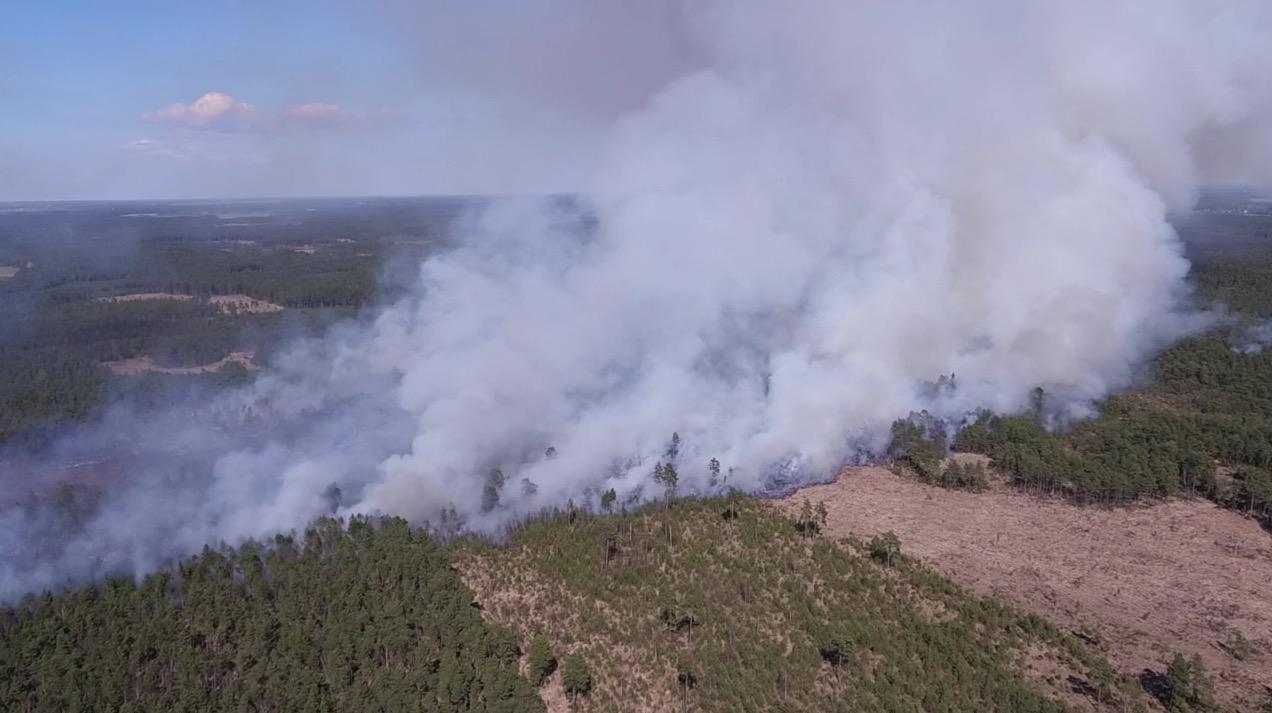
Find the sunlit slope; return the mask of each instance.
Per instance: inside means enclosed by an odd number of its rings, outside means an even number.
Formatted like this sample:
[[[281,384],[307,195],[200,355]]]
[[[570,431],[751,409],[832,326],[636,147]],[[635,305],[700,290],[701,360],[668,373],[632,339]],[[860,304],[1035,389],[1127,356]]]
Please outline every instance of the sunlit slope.
[[[819,535],[815,509],[806,528],[753,500],[676,501],[669,510],[657,505],[634,514],[598,518],[579,513],[536,521],[521,528],[505,548],[466,543],[458,554],[460,572],[474,591],[487,619],[513,628],[524,641],[543,634],[560,661],[569,653],[580,656],[593,674],[590,692],[574,696],[590,711],[673,710],[738,711],[1035,711],[1135,709],[1144,695],[1114,674],[1105,661],[1042,620],[970,594],[880,542],[837,541]],[[543,688],[548,703],[567,701],[559,679],[550,676]]]

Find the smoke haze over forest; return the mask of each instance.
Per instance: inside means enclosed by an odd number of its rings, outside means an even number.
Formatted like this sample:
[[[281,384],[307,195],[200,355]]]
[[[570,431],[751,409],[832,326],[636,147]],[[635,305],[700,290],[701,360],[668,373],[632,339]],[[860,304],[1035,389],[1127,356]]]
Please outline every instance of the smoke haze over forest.
[[[651,476],[657,462],[675,460],[683,493],[763,489],[826,478],[848,459],[883,448],[891,421],[920,410],[957,422],[980,408],[1015,413],[1042,386],[1057,417],[1080,417],[1109,392],[1126,386],[1145,358],[1209,322],[1190,305],[1182,246],[1166,215],[1190,209],[1203,182],[1266,181],[1272,156],[1272,10],[1264,3],[1197,0],[933,3],[711,1],[626,4],[547,0],[504,7],[439,3],[393,14],[399,32],[415,32],[417,82],[456,81],[585,127],[554,175],[580,193],[585,219],[570,200],[522,198],[497,201],[455,223],[455,245],[420,264],[405,295],[366,318],[297,344],[249,386],[215,395],[206,407],[219,424],[264,418],[269,426],[240,428],[114,411],[59,446],[65,453],[128,442],[134,469],[85,521],[72,524],[52,508],[14,508],[0,514],[0,549],[30,551],[33,540],[67,543],[0,566],[0,597],[107,572],[146,570],[207,543],[269,537],[329,512],[391,514],[494,533],[516,519],[570,502],[590,508],[611,487],[625,504],[662,496]],[[308,120],[232,107],[236,131]],[[199,110],[182,106],[154,121],[204,122]],[[515,115],[482,117],[520,137]],[[492,499],[485,486],[496,468],[508,478]],[[720,460],[729,477],[713,483],[706,464]],[[673,430],[683,439],[677,453],[667,453]]]

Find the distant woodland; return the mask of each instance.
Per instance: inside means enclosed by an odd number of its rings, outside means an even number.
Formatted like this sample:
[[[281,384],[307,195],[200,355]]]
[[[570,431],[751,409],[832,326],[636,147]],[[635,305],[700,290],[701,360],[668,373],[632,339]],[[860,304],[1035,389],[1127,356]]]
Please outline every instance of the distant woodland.
[[[83,419],[115,395],[137,388],[138,377],[113,377],[102,363],[149,355],[161,366],[184,367],[213,363],[236,350],[254,350],[257,363],[266,363],[275,347],[297,335],[310,334],[377,301],[394,298],[410,274],[386,272],[387,266],[416,265],[425,252],[438,246],[463,205],[452,201],[416,203],[403,200],[365,206],[317,201],[251,205],[237,213],[195,212],[176,204],[120,204],[27,214],[11,212],[0,215],[0,264],[18,268],[14,276],[0,280],[0,441],[39,446],[65,422]],[[218,309],[206,299],[217,295],[243,295],[283,306],[282,312],[252,313]],[[142,293],[167,293],[191,297],[187,300],[106,301],[110,297]],[[246,376],[233,366],[225,374],[181,376],[190,381],[236,380]]]

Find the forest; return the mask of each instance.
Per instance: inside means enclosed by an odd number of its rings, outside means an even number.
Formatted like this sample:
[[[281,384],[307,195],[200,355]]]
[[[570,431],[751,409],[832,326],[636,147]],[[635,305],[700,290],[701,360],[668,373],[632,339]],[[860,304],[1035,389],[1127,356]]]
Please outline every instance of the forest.
[[[0,709],[11,711],[411,711],[480,711],[518,713],[545,709],[531,684],[516,671],[521,645],[509,630],[487,624],[453,567],[450,554],[427,534],[397,519],[338,521],[324,518],[300,536],[279,536],[272,542],[206,551],[136,582],[125,576],[59,595],[30,596],[16,606],[0,609]]]
[[[1272,350],[1249,353],[1234,350],[1220,335],[1208,335],[1183,341],[1159,356],[1151,367],[1157,379],[1147,388],[1111,397],[1099,405],[1099,416],[1059,429],[1047,429],[1042,408],[1046,394],[1037,392],[1039,408],[1032,413],[1010,416],[983,413],[955,433],[948,445],[954,451],[989,455],[995,468],[1010,475],[1015,486],[1042,495],[1062,495],[1080,503],[1119,505],[1143,498],[1199,495],[1255,518],[1272,529],[1272,371]],[[890,455],[907,463],[924,480],[949,487],[970,487],[964,481],[950,480],[945,459],[947,433],[926,428],[922,419],[902,419],[894,424]]]
[[[942,486],[974,490],[983,487],[984,473],[969,472],[946,460],[947,451],[989,455],[994,468],[1009,475],[1013,484],[1030,493],[1064,496],[1080,503],[1119,505],[1146,498],[1198,495],[1245,514],[1272,528],[1272,349],[1264,349],[1260,329],[1272,316],[1272,245],[1239,243],[1220,252],[1212,246],[1195,257],[1191,279],[1199,305],[1225,305],[1212,331],[1182,341],[1165,350],[1141,371],[1141,386],[1099,402],[1096,417],[1057,425],[1047,408],[1048,396],[1041,388],[1035,391],[1032,412],[1004,416],[983,411],[952,430],[922,413],[894,422],[888,456],[901,461],[920,479]]]
[[[885,535],[868,542],[832,540],[751,498],[674,500],[602,517],[570,509],[522,523],[505,546],[462,537],[445,543],[399,519],[318,520],[304,533],[277,536],[272,542],[209,550],[141,579],[116,578],[64,593],[33,596],[0,611],[0,709],[19,711],[193,711],[198,710],[543,711],[537,688],[564,696],[576,711],[619,711],[646,708],[704,710],[1062,713],[1080,681],[1080,698],[1132,710],[1147,699],[1135,681],[1119,674],[1083,640],[992,600],[971,595],[904,554],[904,543]],[[1046,676],[1025,664],[1045,660]]]
[[[0,283],[0,442],[34,449],[66,422],[82,420],[111,400],[137,389],[138,376],[112,375],[104,363],[149,355],[159,366],[186,367],[214,363],[233,351],[252,351],[256,364],[267,364],[273,351],[292,337],[317,334],[333,322],[400,293],[410,273],[393,273],[387,266],[417,265],[422,256],[446,242],[449,226],[473,202],[454,199],[368,199],[361,201],[254,201],[243,204],[187,203],[121,203],[73,205],[0,213],[0,264],[17,272]],[[218,308],[209,297],[240,294],[280,306],[281,311],[257,312]],[[110,301],[120,295],[168,293],[188,298]],[[194,375],[180,377],[194,382],[242,378],[234,368],[222,376]]]

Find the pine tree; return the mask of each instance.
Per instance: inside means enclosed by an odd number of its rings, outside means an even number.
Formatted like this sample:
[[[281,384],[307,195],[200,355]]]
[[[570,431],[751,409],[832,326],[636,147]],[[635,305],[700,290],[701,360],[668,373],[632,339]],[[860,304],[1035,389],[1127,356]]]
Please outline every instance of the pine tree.
[[[668,503],[674,498],[675,492],[678,482],[678,473],[675,467],[672,463],[664,463],[660,462],[655,466],[654,473],[654,478],[655,482],[663,486],[666,490],[666,496]]]
[[[549,642],[543,634],[539,633],[532,638],[527,649],[527,676],[532,685],[539,686],[556,670],[557,662]]]
[[[673,432],[670,442],[666,450],[665,455],[668,461],[673,462],[678,458],[681,447],[681,438],[677,432]]]
[[[578,654],[572,654],[565,657],[562,666],[562,683],[565,690],[572,700],[577,700],[579,696],[584,696],[590,693],[593,684],[590,670],[585,661]]]
[[[492,510],[498,503],[500,492],[505,482],[505,477],[500,469],[494,469],[488,477],[483,491],[482,510],[487,511]]]
[[[1195,654],[1189,658],[1177,652],[1168,665],[1165,677],[1168,704],[1170,709],[1179,713],[1193,713],[1209,710],[1213,704],[1213,688],[1199,656]]]
[[[891,567],[900,553],[901,542],[892,530],[873,537],[868,545],[870,556],[877,561]]]

